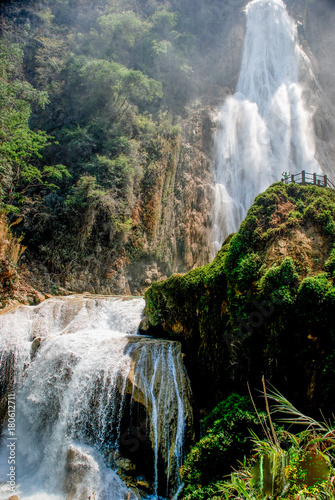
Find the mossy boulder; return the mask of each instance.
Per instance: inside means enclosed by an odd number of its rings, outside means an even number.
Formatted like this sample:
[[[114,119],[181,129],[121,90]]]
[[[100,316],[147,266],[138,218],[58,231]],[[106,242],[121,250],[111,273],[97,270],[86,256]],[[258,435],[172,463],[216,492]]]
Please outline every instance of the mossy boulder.
[[[327,405],[331,407],[335,394],[334,372],[335,330],[335,191],[312,186],[276,183],[256,198],[238,232],[228,237],[213,262],[183,275],[174,275],[165,281],[154,283],[146,293],[146,323],[150,334],[181,341],[187,367],[200,405],[210,405],[221,400],[233,390],[245,391],[247,379],[257,386],[262,375],[287,394],[293,401],[311,409]]]

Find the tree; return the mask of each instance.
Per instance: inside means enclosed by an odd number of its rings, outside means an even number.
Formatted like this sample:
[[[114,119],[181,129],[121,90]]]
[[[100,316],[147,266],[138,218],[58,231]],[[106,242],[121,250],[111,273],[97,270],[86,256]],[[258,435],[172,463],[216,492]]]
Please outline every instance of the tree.
[[[25,192],[28,188],[39,184],[52,188],[56,187],[49,179],[54,178],[59,179],[68,174],[63,165],[38,167],[33,161],[41,157],[40,151],[46,146],[51,138],[45,132],[38,130],[34,131],[29,128],[29,121],[32,105],[43,107],[48,103],[48,96],[46,92],[38,91],[25,81],[20,73],[23,55],[22,51],[17,44],[10,44],[1,39],[0,44],[0,182],[0,198],[5,204],[12,203],[17,192]]]
[[[119,121],[131,104],[140,105],[146,102],[152,102],[162,97],[162,87],[160,82],[148,77],[141,72],[129,69],[118,63],[110,61],[92,59],[81,70],[82,83],[85,93],[83,101],[84,110],[87,114],[96,115],[107,118],[108,122],[110,123]]]
[[[97,42],[99,47],[103,46],[105,55],[121,63],[126,64],[130,63],[133,59],[130,52],[141,52],[143,44],[145,44],[151,25],[148,21],[143,21],[132,11],[125,11],[127,12],[114,13],[102,16],[97,20],[102,34],[95,33],[98,38]]]

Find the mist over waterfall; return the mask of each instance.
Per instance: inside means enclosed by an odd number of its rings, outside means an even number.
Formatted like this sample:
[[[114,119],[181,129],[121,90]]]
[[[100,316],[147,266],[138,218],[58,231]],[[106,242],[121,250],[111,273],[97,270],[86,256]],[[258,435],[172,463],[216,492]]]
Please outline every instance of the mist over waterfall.
[[[151,499],[172,498],[180,485],[178,473],[183,457],[186,431],[192,426],[191,392],[188,378],[184,367],[179,343],[142,336],[136,334],[144,306],[144,299],[70,297],[49,300],[36,307],[24,306],[0,317],[1,395],[15,394],[16,409],[15,448],[15,492],[23,500],[125,500],[138,500],[141,484],[151,484],[151,490],[142,495]],[[8,464],[8,449],[6,445],[11,438],[4,425],[3,445],[0,450],[0,499],[7,500],[14,493],[7,484]],[[128,482],[122,477],[127,474],[133,477]]]
[[[303,170],[311,172],[321,173],[321,169],[315,158],[315,145],[310,112],[305,109],[302,94],[302,87],[299,83],[299,60],[309,61],[297,42],[297,33],[295,24],[289,16],[282,0],[252,0],[245,9],[247,19],[242,61],[237,91],[232,97],[228,98],[219,113],[217,119],[215,173],[216,177],[215,186],[213,241],[213,257],[217,253],[226,237],[237,230],[257,194],[265,190],[272,182],[280,181],[283,172],[297,173]]]

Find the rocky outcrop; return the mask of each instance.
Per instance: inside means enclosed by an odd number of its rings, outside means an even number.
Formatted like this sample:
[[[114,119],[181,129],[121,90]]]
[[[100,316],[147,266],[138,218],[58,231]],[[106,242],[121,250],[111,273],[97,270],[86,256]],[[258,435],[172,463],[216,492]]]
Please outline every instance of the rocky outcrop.
[[[188,377],[183,364],[180,344],[176,342],[170,342],[143,337],[139,340],[137,336],[128,338],[130,345],[129,353],[132,359],[132,364],[127,376],[126,392],[131,395],[132,401],[144,407],[148,418],[146,426],[144,434],[149,436],[152,449],[157,456],[165,473],[170,489],[176,489],[177,484],[178,470],[182,462],[183,452],[194,441],[194,433],[192,399],[191,390]]]
[[[257,386],[263,375],[297,404],[312,410],[321,406],[329,410],[335,394],[333,351],[335,346],[334,318],[335,302],[334,272],[335,214],[335,194],[333,190],[309,186],[276,184],[257,197],[238,233],[228,238],[213,263],[183,275],[174,275],[165,282],[155,283],[146,293],[146,325],[148,333],[180,341],[194,392],[200,405],[213,404],[235,389],[244,392],[247,381]]]
[[[212,210],[214,199],[214,181],[212,164],[213,154],[213,131],[215,127],[213,109],[207,107],[192,111],[189,117],[183,123],[183,134],[178,151],[173,161],[173,167],[165,172],[161,189],[158,222],[154,232],[147,244],[147,254],[145,258],[128,263],[121,272],[125,278],[125,285],[132,294],[142,294],[155,281],[165,279],[174,272],[185,272],[197,266],[207,263],[210,259],[210,250],[212,219]]]
[[[46,298],[45,295],[26,282],[22,275],[15,269],[15,267],[9,258],[4,258],[0,260],[0,293],[1,303],[0,308],[6,308],[6,310],[11,306],[13,306],[19,303],[28,304],[38,304]]]
[[[142,295],[147,288],[155,281],[165,279],[174,272],[184,272],[210,261],[210,250],[213,202],[214,198],[214,181],[212,165],[213,151],[214,110],[208,106],[190,110],[190,116],[184,120],[181,140],[170,148],[162,159],[161,172],[156,182],[155,190],[146,200],[142,200],[141,216],[148,228],[141,238],[141,256],[132,258],[124,255],[124,248],[119,250],[120,256],[116,258],[114,249],[102,247],[99,240],[105,237],[108,226],[107,221],[100,221],[96,215],[95,231],[100,231],[101,235],[95,235],[98,243],[95,249],[96,255],[92,255],[85,266],[74,264],[64,267],[64,272],[53,274],[27,250],[22,258],[21,269],[33,286],[49,293],[64,295],[68,290],[78,293],[86,292],[104,294]],[[145,210],[151,214],[150,218],[144,215]]]
[[[212,219],[214,196],[214,183],[212,161],[213,163],[213,132],[215,127],[213,110],[203,109],[191,116],[185,124],[185,140],[182,145],[180,155],[177,175],[175,208],[177,225],[176,224],[177,255],[181,263],[175,271],[185,271],[208,262],[210,258],[210,250]]]

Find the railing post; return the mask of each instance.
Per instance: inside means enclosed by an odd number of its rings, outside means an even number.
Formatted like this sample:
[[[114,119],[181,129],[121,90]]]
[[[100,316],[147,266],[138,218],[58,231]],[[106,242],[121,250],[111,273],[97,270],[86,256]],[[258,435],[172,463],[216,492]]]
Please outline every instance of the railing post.
[[[324,187],[327,187],[327,175],[324,175]]]
[[[305,183],[305,170],[302,170],[302,185],[306,184]]]
[[[291,182],[294,183],[295,183],[294,176],[294,174],[291,174]]]
[[[316,185],[317,183],[317,177],[316,173],[313,173],[313,184]]]

